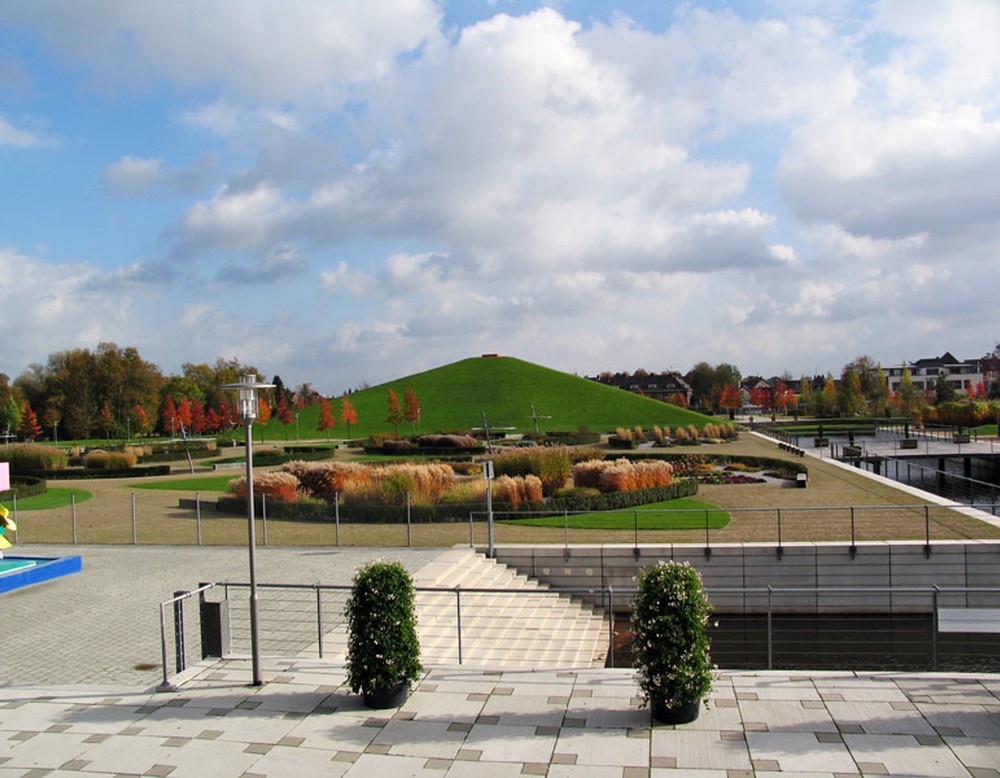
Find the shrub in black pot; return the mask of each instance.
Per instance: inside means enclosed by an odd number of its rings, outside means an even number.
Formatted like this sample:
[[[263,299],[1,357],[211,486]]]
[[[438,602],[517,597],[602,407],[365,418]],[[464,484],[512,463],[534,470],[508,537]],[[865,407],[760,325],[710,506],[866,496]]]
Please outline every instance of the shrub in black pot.
[[[399,563],[379,561],[370,563],[357,571],[345,609],[348,621],[347,680],[353,692],[363,694],[366,706],[377,708],[398,707],[406,700],[411,684],[418,679],[422,669],[419,659],[419,643],[416,631],[413,581],[407,570]]]
[[[637,579],[638,590],[632,609],[634,638],[633,649],[639,684],[644,700],[649,702],[653,718],[662,723],[673,724],[687,723],[696,719],[702,702],[711,691],[714,667],[710,658],[707,630],[711,609],[698,572],[688,564],[670,561],[658,563],[641,571]]]

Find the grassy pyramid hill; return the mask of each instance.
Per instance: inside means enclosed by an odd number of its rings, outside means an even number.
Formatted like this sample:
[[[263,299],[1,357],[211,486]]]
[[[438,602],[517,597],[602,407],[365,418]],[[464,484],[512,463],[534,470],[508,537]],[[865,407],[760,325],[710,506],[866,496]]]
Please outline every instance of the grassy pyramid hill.
[[[672,427],[694,425],[699,427],[709,420],[706,416],[592,381],[510,357],[474,357],[352,393],[350,399],[358,413],[358,423],[349,431],[352,437],[394,430],[386,421],[388,389],[393,389],[402,405],[405,388],[413,388],[422,407],[420,432],[468,430],[481,426],[484,411],[491,428],[512,428],[511,432],[533,432],[532,405],[539,416],[539,431],[573,431],[583,427],[598,432],[639,425],[648,429],[655,425]],[[305,408],[300,413],[300,434],[303,439],[323,437],[317,430],[319,412],[317,408]],[[331,409],[338,421],[331,434],[335,439],[349,434],[339,419],[340,398],[331,401]],[[283,428],[273,418],[268,427],[268,439],[285,433]],[[410,423],[405,422],[398,428],[401,435],[413,433]]]

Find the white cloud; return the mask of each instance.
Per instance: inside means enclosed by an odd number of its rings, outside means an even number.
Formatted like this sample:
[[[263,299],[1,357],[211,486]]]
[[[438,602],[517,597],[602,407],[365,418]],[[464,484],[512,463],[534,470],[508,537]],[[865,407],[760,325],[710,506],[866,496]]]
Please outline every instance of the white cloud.
[[[55,146],[56,142],[53,138],[44,134],[30,130],[20,129],[11,124],[4,116],[0,114],[0,148],[5,147],[20,149],[28,149]]]
[[[167,3],[80,3],[75,0],[50,0],[44,3],[27,3],[5,7],[6,25],[18,24],[42,31],[60,55],[87,65],[102,88],[140,85],[162,76],[185,88],[217,87],[251,100],[283,102],[336,97],[345,82],[380,78],[388,73],[396,56],[416,48],[436,32],[440,12],[431,0],[339,0],[335,3],[318,0],[300,0],[294,3],[246,2],[242,0],[220,0],[207,4],[193,0],[177,0]]]

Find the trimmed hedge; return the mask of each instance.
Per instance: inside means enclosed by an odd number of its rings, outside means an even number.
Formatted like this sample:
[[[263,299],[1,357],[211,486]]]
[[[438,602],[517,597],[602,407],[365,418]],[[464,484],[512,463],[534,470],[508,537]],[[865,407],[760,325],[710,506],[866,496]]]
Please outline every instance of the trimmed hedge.
[[[19,499],[40,495],[46,493],[47,489],[47,483],[44,478],[40,478],[27,476],[15,476],[11,478],[11,489],[0,493],[0,500],[10,500],[14,495]]]
[[[613,510],[628,508],[685,497],[695,496],[698,492],[698,482],[693,479],[682,479],[663,487],[631,491],[609,492],[596,495],[572,495],[564,497],[554,497],[545,504],[544,510],[592,511]]]
[[[333,505],[323,502],[280,503],[268,499],[266,509],[268,519],[278,519],[302,521],[335,522],[335,512]],[[340,505],[340,521],[348,523],[406,523],[406,507],[353,502]],[[410,506],[411,523],[447,523],[468,521],[470,511],[486,509],[483,503],[469,504],[454,504],[430,506]],[[217,500],[216,509],[221,512],[246,515],[246,499],[224,496]],[[258,518],[263,514],[262,501],[255,494],[255,511]],[[498,506],[497,510],[506,509]]]
[[[139,457],[140,463],[155,463],[170,462],[180,460],[186,460],[187,456],[187,452],[182,449],[178,451],[162,451],[149,454],[144,454]],[[218,456],[218,451],[200,447],[191,449],[190,453],[191,459],[203,459]]]
[[[411,456],[460,457],[467,458],[474,455],[479,455],[485,453],[485,446],[479,445],[472,447],[451,447],[411,446],[396,446],[392,445],[374,446],[365,445],[364,450],[366,455]]]
[[[88,470],[84,468],[68,468],[56,471],[39,471],[20,474],[33,477],[54,480],[91,479],[160,476],[171,474],[171,468],[167,465],[157,465],[146,467],[138,467],[108,470]]]

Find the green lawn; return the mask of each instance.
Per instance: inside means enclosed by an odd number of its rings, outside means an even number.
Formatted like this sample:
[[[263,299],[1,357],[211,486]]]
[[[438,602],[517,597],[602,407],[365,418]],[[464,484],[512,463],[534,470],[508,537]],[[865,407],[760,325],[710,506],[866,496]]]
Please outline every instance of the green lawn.
[[[626,530],[635,528],[637,521],[639,529],[646,530],[681,529],[697,529],[706,527],[706,511],[708,511],[708,528],[717,529],[726,526],[730,520],[730,515],[712,504],[687,498],[651,504],[632,509],[618,511],[583,514],[557,515],[533,518],[502,520],[507,524],[523,526],[554,527],[568,527],[574,529],[607,529]]]
[[[212,491],[223,492],[227,491],[230,481],[240,476],[240,472],[227,475],[217,476],[209,476],[179,480],[169,480],[131,484],[131,488],[144,489],[183,491],[189,492],[202,491]]]
[[[63,488],[49,488],[44,494],[20,499],[16,502],[18,511],[43,510],[68,506],[72,503],[74,494],[76,503],[81,503],[92,498],[92,493],[80,490],[74,490]],[[7,501],[8,508],[12,507],[12,501]]]

